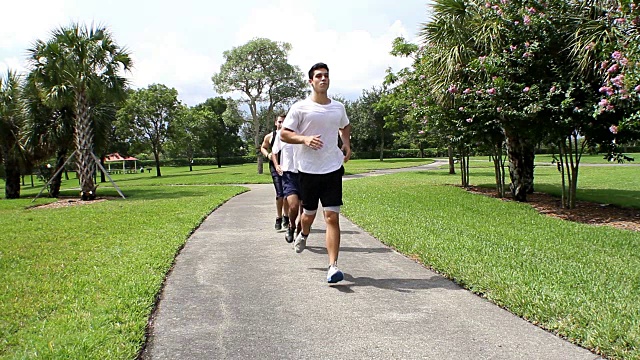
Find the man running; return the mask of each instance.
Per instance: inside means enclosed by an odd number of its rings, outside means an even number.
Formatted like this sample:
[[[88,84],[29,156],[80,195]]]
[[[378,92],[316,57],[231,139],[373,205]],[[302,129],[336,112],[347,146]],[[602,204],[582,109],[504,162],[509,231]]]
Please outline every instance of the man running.
[[[283,188],[281,170],[273,163],[270,149],[272,149],[278,133],[281,129],[285,114],[280,114],[276,117],[274,125],[275,125],[276,129],[265,135],[260,150],[264,157],[269,160],[269,166],[276,194],[276,205],[277,215],[275,223],[275,230],[281,230],[283,226],[287,228],[289,223],[288,210],[288,206],[284,200]],[[284,219],[283,216],[283,211],[284,213]]]
[[[308,72],[312,93],[307,99],[295,103],[286,116],[281,133],[281,140],[293,144],[303,144],[295,156],[299,174],[303,212],[301,217],[302,231],[295,239],[294,248],[298,254],[303,251],[318,208],[318,200],[322,203],[326,228],[325,240],[329,259],[329,266],[327,274],[327,281],[332,284],[343,280],[344,275],[337,266],[340,243],[339,211],[342,203],[342,177],[344,173],[343,163],[348,161],[351,155],[350,140],[350,124],[343,104],[328,97],[327,92],[330,83],[328,66],[323,63],[316,63]],[[338,136],[343,140],[342,149],[338,147]]]

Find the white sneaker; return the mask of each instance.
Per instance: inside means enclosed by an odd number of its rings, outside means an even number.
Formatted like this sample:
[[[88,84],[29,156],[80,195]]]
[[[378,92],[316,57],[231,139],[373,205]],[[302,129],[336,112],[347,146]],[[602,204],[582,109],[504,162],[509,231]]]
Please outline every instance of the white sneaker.
[[[336,283],[341,281],[345,278],[343,272],[338,269],[336,265],[331,265],[328,270],[327,277],[327,282],[330,283]]]
[[[300,253],[304,250],[306,246],[306,242],[307,238],[305,236],[304,238],[301,232],[296,238],[294,244],[294,248],[296,252],[296,253]]]

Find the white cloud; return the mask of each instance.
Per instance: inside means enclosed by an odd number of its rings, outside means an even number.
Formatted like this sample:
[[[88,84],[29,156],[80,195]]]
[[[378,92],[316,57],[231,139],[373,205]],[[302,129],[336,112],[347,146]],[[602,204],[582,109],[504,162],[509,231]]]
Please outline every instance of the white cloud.
[[[183,46],[186,42],[175,32],[160,33],[156,32],[146,32],[136,41],[135,52],[132,51],[132,58],[134,62],[134,67],[132,71],[132,87],[136,88],[145,87],[154,83],[159,83],[177,89],[181,99],[190,105],[194,105],[214,95],[210,79],[215,69],[219,68],[219,61],[214,60],[213,56],[194,49]],[[202,94],[196,94],[188,89],[197,88]]]
[[[410,65],[410,60],[393,57],[390,53],[393,39],[399,36],[409,37],[406,29],[401,21],[396,21],[377,37],[365,30],[358,29],[342,32],[331,29],[320,29],[320,16],[330,16],[330,13],[314,14],[303,3],[289,0],[282,0],[275,4],[254,8],[236,35],[236,46],[241,45],[256,37],[264,37],[277,41],[289,42],[293,45],[289,58],[290,63],[299,66],[305,74],[309,67],[317,62],[325,62],[330,67],[332,78],[331,92],[346,96],[360,93],[362,89],[381,85],[385,75],[385,70],[390,66],[395,70]],[[276,19],[286,19],[281,21]]]
[[[257,37],[292,43],[289,61],[305,72],[315,62],[324,61],[332,68],[332,92],[349,97],[357,97],[363,89],[381,85],[387,66],[397,69],[409,65],[407,59],[394,58],[389,53],[393,39],[400,34],[411,39],[417,23],[424,20],[425,0],[403,0],[402,6],[382,0],[326,0],[322,2],[307,0],[247,0],[231,2],[204,2],[200,0],[182,0],[178,3],[168,0],[152,0],[135,1],[113,0],[105,7],[104,2],[72,0],[33,0],[28,2],[10,1],[2,5],[3,19],[0,23],[0,70],[5,72],[7,68],[23,71],[26,64],[26,49],[37,39],[48,39],[53,29],[75,22],[108,25],[118,44],[129,49],[135,62],[133,72],[129,75],[134,87],[145,87],[154,82],[177,88],[181,99],[191,106],[215,95],[210,76],[220,68],[223,52]]]

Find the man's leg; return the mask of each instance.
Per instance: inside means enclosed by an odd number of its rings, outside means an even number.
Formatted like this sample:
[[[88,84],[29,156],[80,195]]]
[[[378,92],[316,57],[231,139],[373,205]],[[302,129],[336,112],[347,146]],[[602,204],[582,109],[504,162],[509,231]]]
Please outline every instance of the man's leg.
[[[296,222],[298,215],[299,204],[299,200],[298,195],[294,193],[295,194],[287,195],[286,200],[288,205],[289,215],[289,219],[286,237],[285,238],[288,243],[294,242],[295,231],[296,227]]]
[[[275,229],[279,231],[282,227],[282,216],[283,198],[281,197],[276,197],[276,202],[277,216],[275,224]]]
[[[336,263],[338,258],[340,245],[340,236],[339,213],[332,211],[324,211],[324,215],[326,226],[326,246],[329,258],[329,265],[332,265]]]

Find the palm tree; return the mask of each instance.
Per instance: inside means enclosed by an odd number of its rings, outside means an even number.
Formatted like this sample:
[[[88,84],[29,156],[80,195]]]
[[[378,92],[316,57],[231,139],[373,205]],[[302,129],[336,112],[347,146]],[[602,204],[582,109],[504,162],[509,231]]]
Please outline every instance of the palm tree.
[[[92,115],[92,103],[91,94],[105,94],[107,99],[124,97],[127,81],[120,73],[131,69],[132,62],[127,50],[117,45],[106,27],[87,27],[76,23],[53,31],[52,38],[47,42],[38,40],[29,51],[32,73],[35,80],[44,91],[45,99],[54,103],[64,102],[69,96],[73,96],[74,138],[77,161],[77,167],[81,188],[81,199],[86,200],[96,199],[96,187],[93,181],[93,175],[95,171],[94,152],[95,119]]]
[[[5,197],[8,199],[20,198],[20,162],[22,150],[21,139],[22,141],[22,128],[24,124],[24,110],[21,97],[21,93],[22,89],[20,76],[14,72],[9,70],[6,75],[0,78],[0,157],[3,161],[6,176],[5,183]]]

